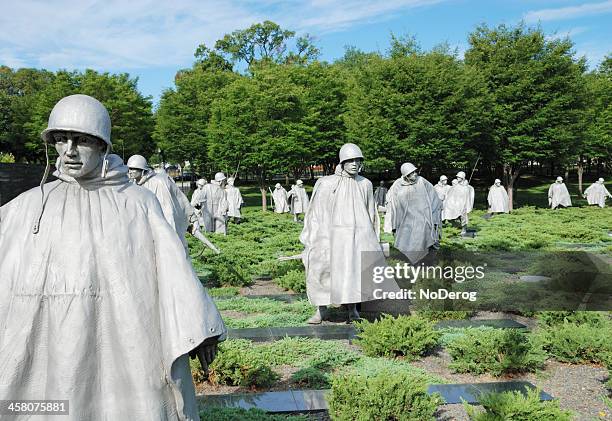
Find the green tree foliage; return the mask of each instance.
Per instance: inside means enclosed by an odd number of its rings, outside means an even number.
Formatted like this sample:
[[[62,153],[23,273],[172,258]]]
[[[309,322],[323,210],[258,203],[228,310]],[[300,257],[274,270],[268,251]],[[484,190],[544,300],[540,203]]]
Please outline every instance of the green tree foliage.
[[[369,160],[383,158],[397,163],[410,161],[428,171],[435,162],[453,163],[460,168],[476,159],[475,149],[488,135],[489,120],[487,110],[490,106],[489,96],[482,78],[471,69],[464,66],[457,57],[449,52],[447,48],[441,47],[427,53],[421,53],[411,40],[402,42],[394,37],[389,57],[378,56],[360,57],[364,60],[354,72],[348,99],[348,112],[346,118],[349,139],[363,146]]]
[[[584,82],[585,61],[574,59],[573,44],[569,39],[547,39],[541,29],[528,28],[520,24],[514,27],[503,25],[493,28],[482,25],[469,35],[470,48],[465,53],[465,63],[484,77],[493,100],[490,137],[494,147],[488,150],[494,155],[488,157],[490,161],[499,163],[503,169],[512,205],[512,187],[521,169],[531,160],[554,160],[568,162],[580,141],[581,115],[585,105]]]
[[[175,78],[175,88],[166,90],[162,95],[156,115],[156,124],[153,133],[153,137],[166,159],[176,162],[190,161],[199,172],[214,172],[218,168],[208,164],[208,151],[207,128],[211,114],[211,108],[213,101],[221,95],[223,88],[239,77],[229,70],[221,57],[213,53],[206,55],[199,55],[200,59],[191,69],[180,71]]]
[[[12,70],[4,66],[0,70],[0,105],[3,111],[0,121],[0,145],[3,151],[11,152],[18,161],[40,162],[44,160],[44,148],[39,134],[46,128],[49,114],[54,105],[62,98],[68,95],[79,93],[90,95],[101,101],[110,112],[112,124],[112,137],[115,153],[126,156],[136,153],[150,155],[155,148],[150,136],[153,128],[152,101],[137,91],[137,79],[132,79],[126,74],[115,75],[87,70],[83,73],[62,71],[52,73],[44,70],[26,69]]]

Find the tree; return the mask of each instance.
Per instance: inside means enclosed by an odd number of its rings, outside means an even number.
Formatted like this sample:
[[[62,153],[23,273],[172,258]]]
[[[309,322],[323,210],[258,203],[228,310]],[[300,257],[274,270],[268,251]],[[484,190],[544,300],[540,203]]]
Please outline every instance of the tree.
[[[527,28],[522,24],[512,27],[503,25],[493,28],[482,25],[469,35],[470,47],[465,54],[465,63],[483,76],[493,98],[491,135],[495,146],[496,160],[502,167],[512,210],[513,188],[521,170],[529,161],[551,159],[567,161],[580,141],[580,119],[584,104],[584,86],[582,76],[585,70],[584,60],[576,60],[573,55],[572,42],[568,39],[548,40],[540,29]]]
[[[346,116],[349,140],[361,145],[370,160],[381,170],[380,164],[392,162],[398,167],[402,162],[411,161],[428,173],[443,163],[463,168],[476,159],[476,147],[486,137],[490,99],[483,80],[462,64],[456,56],[443,47],[424,53],[411,44],[407,45],[395,39],[391,57],[369,56],[357,67],[349,89],[349,111]]]
[[[296,51],[287,51],[287,42],[295,37],[295,32],[283,29],[277,24],[267,20],[262,23],[253,24],[249,28],[234,31],[216,42],[215,49],[219,54],[226,54],[233,62],[244,61],[249,68],[258,61],[264,62],[279,63],[305,64],[315,59],[319,55],[319,51],[314,45],[311,37],[307,34],[296,39]]]
[[[298,67],[291,65],[276,65],[272,64],[253,68],[253,76],[242,76],[236,79],[223,90],[213,103],[211,117],[208,129],[209,145],[209,158],[219,165],[235,168],[239,161],[242,168],[256,174],[262,198],[262,208],[265,212],[267,205],[266,197],[268,183],[273,175],[293,170],[292,166],[309,160],[309,146],[315,130],[306,121],[307,111],[305,104],[304,89],[295,82],[296,73],[302,70]]]
[[[585,135],[580,149],[578,166],[580,190],[582,193],[582,173],[585,160],[595,161],[597,166],[597,176],[599,177],[603,165],[609,164],[612,153],[612,56],[607,56],[602,62],[598,68],[585,76],[588,105],[584,114]]]
[[[165,90],[162,95],[156,115],[156,120],[153,137],[157,145],[163,152],[165,157],[176,162],[182,162],[189,160],[197,172],[216,171],[208,162],[208,148],[207,127],[210,119],[212,102],[221,94],[224,87],[231,83],[238,76],[225,66],[218,55],[212,54],[196,62],[192,69],[179,71],[175,79],[175,88]]]

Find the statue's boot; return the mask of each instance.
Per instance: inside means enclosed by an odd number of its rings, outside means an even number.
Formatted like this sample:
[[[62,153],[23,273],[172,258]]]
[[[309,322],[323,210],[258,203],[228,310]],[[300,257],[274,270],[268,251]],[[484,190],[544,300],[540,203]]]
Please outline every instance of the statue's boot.
[[[357,304],[348,304],[348,316],[349,322],[361,320],[361,318],[357,310]]]
[[[316,310],[314,315],[309,319],[307,321],[308,324],[321,324],[326,307],[324,306],[318,306]]]

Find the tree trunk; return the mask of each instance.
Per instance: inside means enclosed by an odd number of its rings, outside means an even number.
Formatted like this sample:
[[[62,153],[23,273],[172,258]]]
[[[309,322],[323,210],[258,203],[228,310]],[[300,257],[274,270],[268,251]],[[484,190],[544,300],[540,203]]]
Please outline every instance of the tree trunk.
[[[504,181],[507,186],[507,192],[509,200],[509,211],[513,211],[513,204],[514,196],[513,192],[514,188],[514,184],[518,177],[519,176],[520,166],[513,167],[512,165],[508,164],[504,164]]]
[[[580,158],[577,169],[578,179],[578,183],[579,193],[582,194],[583,192],[583,175],[584,169],[583,160],[581,159]]]

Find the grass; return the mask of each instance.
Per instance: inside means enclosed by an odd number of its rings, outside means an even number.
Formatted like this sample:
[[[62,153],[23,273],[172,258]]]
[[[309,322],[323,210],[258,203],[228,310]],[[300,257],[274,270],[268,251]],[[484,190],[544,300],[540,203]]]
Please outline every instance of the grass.
[[[226,324],[230,328],[247,328],[262,327],[285,326],[297,326],[304,325],[306,321],[313,313],[313,306],[306,300],[297,300],[290,303],[264,298],[248,298],[239,296],[230,298],[218,298],[215,300],[217,307],[220,311],[231,311],[243,313],[242,317],[234,317],[230,314],[225,314],[223,318]]]

